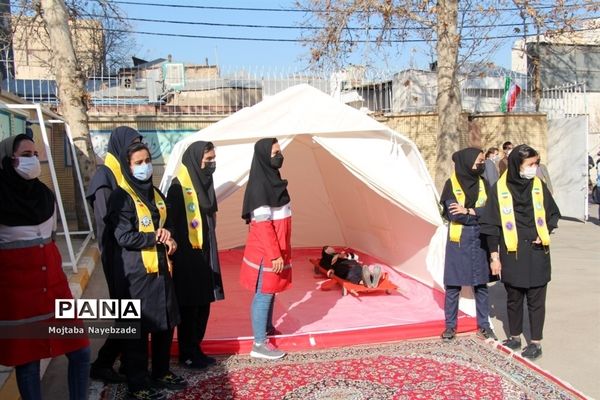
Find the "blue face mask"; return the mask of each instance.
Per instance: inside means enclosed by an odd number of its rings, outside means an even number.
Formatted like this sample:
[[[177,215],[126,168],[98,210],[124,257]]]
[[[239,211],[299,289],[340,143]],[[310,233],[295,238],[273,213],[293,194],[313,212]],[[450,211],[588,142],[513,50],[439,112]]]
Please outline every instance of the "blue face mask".
[[[152,163],[147,164],[135,165],[132,169],[133,176],[137,179],[141,181],[145,181],[151,178],[153,173]]]

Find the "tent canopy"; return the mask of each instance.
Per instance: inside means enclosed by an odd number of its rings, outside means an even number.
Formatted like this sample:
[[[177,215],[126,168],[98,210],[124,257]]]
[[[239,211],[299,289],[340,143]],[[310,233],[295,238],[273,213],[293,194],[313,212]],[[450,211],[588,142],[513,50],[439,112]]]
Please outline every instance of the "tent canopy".
[[[254,143],[261,138],[274,137],[279,139],[285,158],[281,175],[290,182],[288,187],[292,201],[293,219],[292,244],[296,247],[319,247],[325,245],[347,246],[371,254],[386,263],[430,285],[441,280],[428,271],[440,271],[426,266],[427,261],[441,259],[427,254],[433,236],[443,224],[439,212],[435,188],[421,155],[412,141],[361,112],[343,104],[309,85],[298,85],[283,91],[185,138],[175,145],[167,164],[161,185],[163,191],[167,190],[180,165],[182,154],[191,143],[197,141],[211,141],[216,145],[217,167],[214,178],[219,205],[217,234],[221,250],[245,245],[247,227],[241,217],[242,199],[250,168]]]

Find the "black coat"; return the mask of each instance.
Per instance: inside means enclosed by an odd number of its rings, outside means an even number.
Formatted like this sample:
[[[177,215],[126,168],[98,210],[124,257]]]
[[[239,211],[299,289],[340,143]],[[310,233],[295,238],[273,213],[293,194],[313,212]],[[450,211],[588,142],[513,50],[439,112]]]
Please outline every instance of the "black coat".
[[[109,292],[110,298],[116,298],[118,292],[123,292],[118,287],[124,280],[123,268],[116,268],[117,264],[113,263],[115,241],[112,232],[106,232],[109,237],[105,237],[105,218],[107,213],[110,196],[118,186],[111,170],[104,165],[100,165],[93,176],[86,195],[88,201],[93,209],[95,219],[96,237],[100,252],[104,272]]]
[[[539,236],[534,226],[525,226],[520,222],[520,218],[516,218],[516,226],[518,237],[518,243],[517,252],[508,253],[505,243],[504,234],[501,225],[500,209],[498,200],[497,185],[493,185],[481,221],[482,232],[487,236],[488,245],[490,249],[499,249],[499,255],[502,266],[501,281],[513,287],[527,288],[543,286],[551,280],[551,270],[550,247],[545,249],[539,245],[531,244]],[[550,232],[557,228],[560,213],[553,198],[546,185],[542,182],[547,225]],[[524,215],[523,210],[516,206],[514,210],[516,215]],[[528,221],[534,221],[534,216],[532,212],[524,218]]]
[[[203,237],[203,244],[202,249],[194,249],[189,241],[185,204],[181,186],[176,179],[169,189],[167,196],[170,208],[169,212],[173,227],[173,236],[178,245],[178,249],[172,257],[173,261],[173,278],[179,306],[192,306],[205,305],[215,301],[225,299],[216,243],[215,220],[215,215],[209,215],[201,209]]]
[[[139,224],[133,199],[121,188],[117,188],[111,195],[109,199],[109,212],[105,220],[106,224],[105,229],[113,235],[104,235],[105,240],[110,240],[110,243],[105,242],[105,248],[111,248],[110,256],[114,265],[114,270],[123,270],[123,281],[115,282],[117,298],[126,298],[141,299],[142,315],[142,325],[145,330],[152,331],[160,331],[172,328],[180,322],[180,318],[173,285],[173,281],[168,271],[167,257],[165,247],[161,245],[157,245],[159,265],[159,273],[147,273],[142,261],[141,250],[156,245],[155,233],[149,233],[139,232]],[[159,213],[152,213],[154,226],[158,228],[159,218]],[[169,217],[164,227],[169,230]]]

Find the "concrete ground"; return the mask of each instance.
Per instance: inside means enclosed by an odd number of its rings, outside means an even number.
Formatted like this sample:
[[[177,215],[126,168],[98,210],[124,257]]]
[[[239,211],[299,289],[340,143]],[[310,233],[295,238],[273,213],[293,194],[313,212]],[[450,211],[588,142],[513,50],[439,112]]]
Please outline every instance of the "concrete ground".
[[[544,354],[535,363],[589,396],[600,399],[600,224],[597,206],[593,206],[589,213],[594,216],[588,223],[561,220],[559,229],[552,236],[552,257],[553,273],[547,296],[547,314],[543,345]],[[57,399],[68,398],[66,386],[66,357],[60,357],[52,361],[43,379],[43,394],[45,399]],[[505,292],[502,284],[496,283],[490,288],[493,325],[501,341],[505,337],[507,324],[505,304]],[[87,298],[107,298],[106,286],[101,268],[96,268],[83,294]],[[94,359],[102,341],[94,338],[92,345]],[[525,330],[528,331],[528,323],[526,318]]]
[[[559,228],[551,237],[552,280],[548,286],[542,358],[535,361],[537,365],[567,382],[585,394],[594,398],[600,399],[600,222],[598,218],[598,205],[590,205],[590,220],[586,223],[563,220],[559,221]],[[508,334],[508,324],[506,314],[506,294],[502,283],[496,283],[490,287],[491,314],[495,330],[500,340],[505,339]],[[525,312],[525,325],[524,330],[528,332],[528,320]]]

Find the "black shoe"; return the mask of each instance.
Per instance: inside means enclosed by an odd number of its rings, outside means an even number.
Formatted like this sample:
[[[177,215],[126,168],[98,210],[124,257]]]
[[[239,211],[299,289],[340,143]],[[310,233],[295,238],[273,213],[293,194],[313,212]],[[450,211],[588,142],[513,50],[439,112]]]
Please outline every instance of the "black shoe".
[[[541,345],[530,343],[529,345],[525,347],[525,348],[521,354],[522,357],[534,360],[538,358],[542,355],[542,350]]]
[[[128,391],[127,396],[128,400],[166,400],[167,398],[165,394],[153,388],[149,388],[140,390],[134,392]]]
[[[479,328],[477,332],[476,336],[482,339],[490,339],[490,338],[496,341],[499,339],[497,337],[491,328]]]
[[[277,329],[278,328],[272,327],[267,329],[267,336],[275,336],[282,335],[282,332]]]
[[[502,342],[502,345],[513,350],[516,350],[521,348],[521,340],[517,338],[516,340],[514,337],[510,337]]]
[[[151,378],[151,384],[155,387],[159,388],[163,388],[173,390],[178,390],[185,389],[188,385],[186,380],[181,377],[176,375],[170,372],[161,378]]]
[[[116,372],[113,368],[105,367],[99,367],[92,364],[90,368],[90,377],[96,380],[100,380],[106,383],[122,383],[127,381],[125,375],[120,374]]]
[[[216,358],[209,356],[203,353],[201,353],[199,357],[199,360],[207,365],[211,365],[216,364],[217,361]]]
[[[446,328],[444,332],[442,333],[441,338],[445,341],[449,341],[455,338],[456,334],[456,332],[455,328]]]
[[[191,360],[193,359],[188,359],[184,361],[180,361],[180,365],[185,368],[190,369],[194,369],[196,370],[205,369],[208,365],[209,364],[201,359]]]

